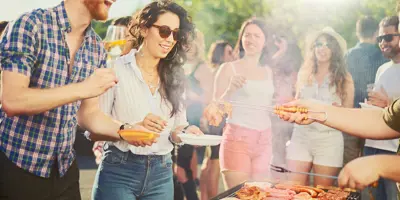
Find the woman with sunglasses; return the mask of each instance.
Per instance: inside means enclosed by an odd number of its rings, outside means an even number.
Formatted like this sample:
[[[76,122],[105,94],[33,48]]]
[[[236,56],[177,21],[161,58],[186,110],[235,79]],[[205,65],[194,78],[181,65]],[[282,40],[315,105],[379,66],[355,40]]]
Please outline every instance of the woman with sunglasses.
[[[298,74],[296,98],[301,99],[314,99],[326,104],[352,108],[354,95],[354,86],[351,75],[347,71],[344,61],[344,53],[346,50],[346,42],[341,36],[332,29],[328,27],[314,35],[310,38],[305,61]],[[295,125],[290,143],[287,148],[287,163],[290,170],[301,172],[310,172],[312,168],[314,173],[336,176],[343,163],[344,142],[342,133],[334,129],[318,124],[313,124],[306,126],[301,126]],[[333,185],[334,179],[325,178],[314,176],[314,185],[322,185],[326,186]],[[293,175],[289,178],[303,185],[309,185],[308,175]]]
[[[202,134],[198,127],[188,125],[183,101],[184,85],[184,75],[182,66],[186,59],[184,48],[188,42],[188,37],[194,34],[193,26],[189,20],[187,13],[182,7],[175,3],[157,1],[147,5],[134,17],[129,26],[130,52],[116,60],[114,64],[116,74],[119,80],[118,85],[102,96],[100,101],[102,109],[116,119],[130,121],[139,123],[148,129],[159,134],[158,142],[146,147],[139,141],[134,147],[124,142],[106,143],[104,147],[104,154],[96,175],[92,198],[98,200],[164,199],[173,200],[173,177],[171,153],[174,143],[180,145],[181,141],[178,135],[183,132],[197,134]]]
[[[222,64],[216,75],[214,90],[214,98],[217,100],[224,100],[232,103],[233,107],[232,114],[229,118],[223,132],[223,139],[220,149],[220,164],[226,190],[241,183],[246,180],[269,176],[269,166],[271,155],[271,124],[269,114],[270,113],[256,107],[271,106],[274,90],[272,72],[270,68],[267,64],[269,56],[267,51],[268,47],[268,35],[266,23],[259,19],[249,19],[243,23],[239,35],[234,52],[240,59]],[[256,108],[248,108],[252,106]]]

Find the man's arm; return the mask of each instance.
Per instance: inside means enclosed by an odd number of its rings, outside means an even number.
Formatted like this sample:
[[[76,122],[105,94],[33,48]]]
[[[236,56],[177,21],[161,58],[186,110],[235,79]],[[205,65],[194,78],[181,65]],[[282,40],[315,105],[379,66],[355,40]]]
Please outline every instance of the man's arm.
[[[99,101],[99,97],[83,100],[80,108],[78,112],[78,124],[83,128],[90,132],[90,139],[94,141],[117,141],[121,139],[118,133],[120,126],[124,123],[114,120],[100,110]]]
[[[392,139],[400,137],[400,133],[392,129],[387,125],[383,119],[383,113],[381,110],[367,109],[356,109],[340,108],[329,106],[325,106],[324,110],[327,111],[328,119],[323,124],[342,131],[354,136],[362,138],[375,139]],[[326,116],[322,116],[321,120],[322,119]]]
[[[52,109],[81,99],[85,99],[93,97],[96,97],[115,85],[117,81],[113,69],[96,69],[94,73],[87,79],[81,83],[71,84],[55,88],[43,89],[29,88],[29,77],[16,72],[4,71],[2,77],[2,101],[3,107],[8,116],[23,115],[21,114],[31,115],[45,112]]]
[[[374,139],[378,140],[398,138],[400,137],[400,133],[393,129],[384,120],[384,116],[391,116],[381,110],[371,109],[356,109],[344,108],[322,104],[317,101],[309,100],[297,100],[284,105],[287,106],[292,106],[303,107],[313,111],[308,114],[310,118],[318,119],[316,121],[323,124],[351,135],[362,138]],[[293,113],[281,113],[280,116],[283,120],[296,123],[302,125],[313,123],[313,119],[304,120],[307,114]],[[327,112],[326,116],[323,112]]]
[[[102,69],[96,70],[90,78],[81,83],[54,88],[43,89],[41,88],[29,88],[30,80],[33,70],[42,66],[36,66],[38,54],[38,48],[41,46],[40,41],[40,27],[38,27],[40,21],[38,16],[28,13],[23,15],[9,26],[5,35],[1,38],[0,47],[0,67],[2,71],[2,100],[3,108],[8,116],[23,115],[31,115],[45,112],[62,105],[70,103],[78,100],[97,96],[104,92],[109,88],[115,85],[117,81],[113,70]]]
[[[1,81],[2,79],[2,97],[1,101],[4,110],[8,116],[22,115],[23,114],[27,115],[31,115],[45,112],[57,107],[76,101],[82,98],[82,95],[80,93],[82,90],[78,84],[72,84],[61,87],[45,89],[29,88],[29,77],[19,73],[7,71],[3,71]]]
[[[381,177],[384,178],[392,180],[396,182],[400,182],[400,167],[399,169],[400,163],[400,156],[394,155],[387,155],[383,156],[377,156],[377,161],[382,168],[382,170],[380,174]]]

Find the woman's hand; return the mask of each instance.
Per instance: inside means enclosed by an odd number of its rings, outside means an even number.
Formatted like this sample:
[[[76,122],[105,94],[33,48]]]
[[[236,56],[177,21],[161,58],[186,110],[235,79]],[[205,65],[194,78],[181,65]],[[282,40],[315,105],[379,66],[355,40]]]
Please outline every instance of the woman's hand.
[[[236,75],[235,75],[231,77],[230,82],[227,89],[228,93],[232,93],[241,88],[246,84],[246,78],[242,76]]]
[[[142,123],[143,127],[151,131],[158,133],[162,132],[167,125],[167,121],[164,120],[160,117],[151,113],[149,113],[144,119]]]
[[[150,146],[154,143],[156,143],[160,135],[149,130],[142,125],[142,123],[138,123],[138,124],[133,125],[123,130],[132,130],[133,134],[128,136],[121,135],[122,139],[130,144],[134,146],[142,146],[140,147]],[[143,134],[143,132],[150,133],[148,134],[153,134],[151,138],[149,139],[139,139],[144,136],[143,135],[137,136],[138,135],[135,136],[135,131],[137,131],[137,133],[136,134]],[[147,136],[147,135],[145,136],[146,138]]]
[[[179,134],[181,134],[185,126],[182,126],[178,127],[173,131],[171,136],[173,141],[177,143],[181,143],[182,141],[179,136]],[[204,133],[196,126],[190,126],[186,129],[185,133],[187,134],[204,135]]]

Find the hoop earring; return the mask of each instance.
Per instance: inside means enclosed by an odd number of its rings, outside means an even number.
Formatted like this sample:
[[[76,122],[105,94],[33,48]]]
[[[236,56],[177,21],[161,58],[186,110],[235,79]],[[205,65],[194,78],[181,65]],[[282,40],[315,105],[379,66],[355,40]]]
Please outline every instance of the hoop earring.
[[[175,58],[175,57],[177,53],[178,49],[178,47],[176,47],[175,50],[175,52],[171,58],[167,58],[166,56],[165,60],[169,60],[167,61],[172,60]]]

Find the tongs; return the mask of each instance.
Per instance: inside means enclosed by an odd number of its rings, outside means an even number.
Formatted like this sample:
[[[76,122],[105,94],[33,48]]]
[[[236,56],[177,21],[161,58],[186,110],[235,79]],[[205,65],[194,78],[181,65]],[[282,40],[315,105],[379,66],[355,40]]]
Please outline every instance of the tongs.
[[[282,167],[276,166],[271,164],[270,167],[271,170],[281,173],[289,173],[302,174],[306,175],[322,177],[327,178],[338,180],[338,176],[333,176],[320,174],[314,173],[302,172],[298,172],[289,170]],[[369,186],[376,188],[378,186],[378,182],[375,182]]]
[[[315,173],[303,172],[298,172],[289,170],[282,167],[276,166],[271,164],[270,167],[271,170],[281,173],[290,173],[301,174],[313,176],[317,176],[327,178],[334,179],[338,179],[338,177],[336,176],[332,176],[320,174]]]

